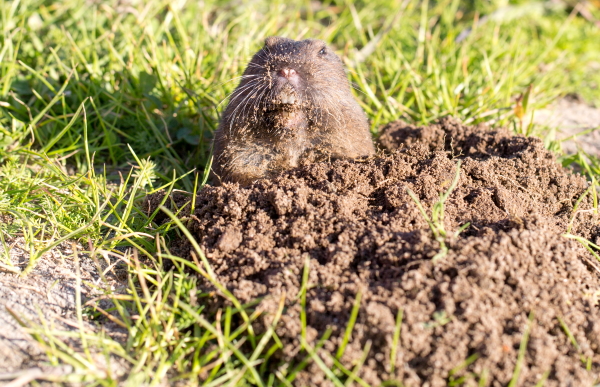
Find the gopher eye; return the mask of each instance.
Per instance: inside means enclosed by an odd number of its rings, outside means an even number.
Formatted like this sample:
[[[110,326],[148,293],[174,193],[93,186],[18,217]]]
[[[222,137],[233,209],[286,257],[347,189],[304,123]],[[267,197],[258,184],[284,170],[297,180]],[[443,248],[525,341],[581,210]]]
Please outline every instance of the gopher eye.
[[[320,55],[325,55],[326,53],[326,47],[323,47],[319,52]]]

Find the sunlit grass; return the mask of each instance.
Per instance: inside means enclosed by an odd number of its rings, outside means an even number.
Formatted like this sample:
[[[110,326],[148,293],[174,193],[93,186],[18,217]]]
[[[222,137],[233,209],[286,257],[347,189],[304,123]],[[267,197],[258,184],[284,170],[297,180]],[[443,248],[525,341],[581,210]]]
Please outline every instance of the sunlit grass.
[[[599,103],[599,76],[592,66],[600,61],[600,31],[587,21],[562,9],[548,8],[536,13],[519,7],[516,17],[481,21],[498,8],[494,2],[474,3],[473,9],[456,0],[432,4],[417,1],[321,2],[187,2],[155,1],[143,2],[39,1],[1,1],[0,7],[0,213],[11,220],[0,223],[0,268],[24,275],[31,270],[43,253],[66,240],[79,240],[93,259],[109,256],[126,263],[129,273],[126,291],[105,290],[114,307],[104,311],[97,301],[80,306],[91,318],[109,319],[129,331],[126,343],[119,343],[102,333],[58,331],[43,325],[29,327],[33,337],[45,347],[52,365],[70,364],[75,372],[53,377],[57,380],[82,381],[108,386],[128,382],[133,385],[179,381],[199,385],[290,385],[299,371],[314,360],[335,385],[365,384],[358,376],[361,362],[350,371],[337,361],[344,353],[344,344],[332,355],[333,369],[326,369],[317,353],[328,333],[312,348],[303,335],[304,360],[298,364],[276,364],[271,357],[281,344],[272,328],[261,334],[253,332],[251,323],[259,316],[254,305],[242,305],[219,285],[198,246],[192,262],[170,255],[167,240],[174,235],[186,236],[185,224],[174,219],[159,226],[152,221],[158,213],[146,214],[142,200],[148,193],[178,189],[196,193],[205,184],[210,160],[210,142],[221,112],[246,63],[268,35],[326,39],[344,59],[358,99],[370,118],[374,136],[381,125],[398,118],[424,124],[449,114],[468,122],[509,126],[518,132],[542,137],[547,147],[560,153],[560,144],[545,127],[523,127],[520,119],[562,94],[576,91],[592,102]],[[212,295],[200,293],[191,272],[209,279],[233,305],[212,316],[203,315],[203,299]],[[30,264],[16,268],[7,257],[7,239],[22,235],[30,252]],[[580,153],[560,158],[565,166],[578,165],[594,183],[600,174],[599,159]],[[361,303],[358,295],[344,336],[346,344]],[[111,361],[97,362],[96,356],[122,359],[126,371],[112,368]],[[75,351],[68,343],[73,337],[85,345]],[[394,340],[399,340],[402,317],[398,315]],[[161,262],[168,259],[175,267],[166,272]]]

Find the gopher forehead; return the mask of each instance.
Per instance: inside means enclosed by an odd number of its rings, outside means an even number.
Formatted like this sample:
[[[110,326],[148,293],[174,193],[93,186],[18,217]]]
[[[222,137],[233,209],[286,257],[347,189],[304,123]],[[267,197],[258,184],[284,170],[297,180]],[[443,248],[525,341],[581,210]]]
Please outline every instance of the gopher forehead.
[[[265,45],[264,50],[271,55],[280,55],[291,56],[304,54],[326,47],[326,43],[317,39],[309,39],[298,41],[285,38],[267,38]]]
[[[289,53],[291,54],[314,50],[326,46],[324,42],[317,40],[311,39],[307,39],[309,40],[295,41],[292,40],[287,42],[281,43],[274,47],[278,51]]]

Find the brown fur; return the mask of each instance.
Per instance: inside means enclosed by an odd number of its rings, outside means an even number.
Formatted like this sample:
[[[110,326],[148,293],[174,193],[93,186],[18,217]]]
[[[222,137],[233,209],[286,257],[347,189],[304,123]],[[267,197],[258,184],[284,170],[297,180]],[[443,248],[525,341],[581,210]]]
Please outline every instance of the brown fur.
[[[215,135],[213,170],[213,181],[217,184],[224,182],[236,182],[245,185],[257,179],[270,176],[278,172],[298,166],[304,160],[355,158],[375,154],[366,116],[352,95],[343,65],[339,57],[320,40],[311,39],[300,41],[277,37],[270,37],[265,40],[265,45],[250,61],[239,85],[232,95]]]

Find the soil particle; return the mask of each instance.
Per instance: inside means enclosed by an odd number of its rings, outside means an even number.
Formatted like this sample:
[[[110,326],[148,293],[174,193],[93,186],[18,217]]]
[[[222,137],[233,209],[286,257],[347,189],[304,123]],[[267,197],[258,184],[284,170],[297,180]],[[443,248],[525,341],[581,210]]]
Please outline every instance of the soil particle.
[[[306,301],[308,343],[313,347],[329,328],[332,333],[318,352],[327,365],[340,346],[355,301],[360,294],[360,310],[348,344],[340,362],[350,370],[363,356],[364,348],[370,348],[358,375],[371,386],[393,378],[408,386],[442,386],[464,376],[466,385],[504,386],[512,379],[526,331],[529,335],[517,385],[534,385],[547,375],[546,386],[582,386],[594,384],[600,370],[600,272],[597,261],[576,241],[563,236],[566,232],[596,241],[600,233],[590,194],[582,198],[589,186],[585,178],[563,169],[538,139],[510,135],[509,131],[465,126],[451,119],[444,119],[428,127],[413,127],[397,121],[384,128],[379,143],[389,154],[361,161],[339,161],[301,166],[270,180],[260,180],[245,188],[232,184],[204,188],[198,195],[190,228],[220,280],[243,303],[263,296],[258,307],[266,312],[254,329],[266,331],[284,293],[287,307],[275,331],[284,346],[275,356],[295,362],[307,356],[300,346],[300,305],[297,298],[302,286],[302,272],[308,263],[309,271]],[[448,189],[456,173],[458,159],[461,163],[459,182],[446,201],[442,224],[447,233],[447,254],[435,262],[431,261],[442,249],[406,188],[413,190],[429,215],[440,194]],[[296,385],[331,385],[316,363],[311,363],[295,380]],[[182,240],[173,242],[174,253],[189,258],[190,244]],[[402,313],[401,335],[393,358],[395,322]],[[227,304],[226,299],[217,296],[209,301],[213,310]],[[451,236],[468,222],[469,226],[457,237]],[[173,199],[181,205],[190,197],[178,196]],[[200,282],[203,290],[214,290],[209,283]]]

